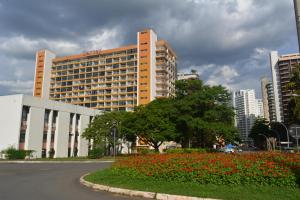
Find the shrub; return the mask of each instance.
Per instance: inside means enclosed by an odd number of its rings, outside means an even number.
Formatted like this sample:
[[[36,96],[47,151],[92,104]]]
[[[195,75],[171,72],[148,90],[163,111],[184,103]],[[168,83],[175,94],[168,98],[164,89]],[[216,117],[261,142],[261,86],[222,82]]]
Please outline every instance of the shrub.
[[[142,155],[145,155],[159,153],[157,152],[153,149],[143,148],[141,148],[141,150],[140,148],[138,152]]]
[[[138,178],[178,182],[196,182],[201,184],[246,185],[261,185],[284,186],[295,187],[297,184],[297,178],[299,177],[300,161],[300,154],[270,153],[225,154],[223,153],[185,153],[175,154],[152,154],[140,156],[135,156],[120,160],[113,166],[113,172],[119,174],[124,174],[133,178],[140,177]]]
[[[25,158],[26,156],[30,157],[33,152],[32,150],[17,150],[17,149],[13,147],[10,147],[5,150],[2,152],[6,154],[6,158],[10,160],[26,159]]]
[[[180,154],[185,153],[204,153],[211,152],[215,152],[217,151],[213,149],[201,148],[177,148],[175,149],[168,149],[164,151],[167,153],[176,153]]]
[[[104,150],[101,148],[95,148],[91,150],[89,150],[88,154],[88,158],[93,159],[97,159],[103,157],[104,153]]]

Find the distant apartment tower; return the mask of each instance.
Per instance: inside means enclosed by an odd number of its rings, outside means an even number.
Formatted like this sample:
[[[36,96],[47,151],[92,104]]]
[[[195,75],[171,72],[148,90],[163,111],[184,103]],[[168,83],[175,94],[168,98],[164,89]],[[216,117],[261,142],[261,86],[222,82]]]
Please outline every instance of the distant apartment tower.
[[[108,50],[97,50],[74,55],[52,58],[50,63],[44,60],[49,57],[41,56],[45,50],[37,52],[36,72],[49,71],[50,77],[46,77],[44,73],[39,73],[35,81],[34,96],[48,97],[53,100],[74,104],[106,111],[112,111],[121,110],[132,111],[136,105],[143,105],[148,103],[156,98],[163,98],[175,96],[176,65],[176,54],[165,40],[158,40],[157,35],[153,30],[149,29],[137,33],[137,44],[130,45]],[[43,65],[40,63],[47,63]]]
[[[249,139],[249,135],[252,127],[257,117],[258,117],[263,114],[262,107],[262,100],[257,100],[255,97],[255,91],[252,89],[248,90],[242,90],[234,92],[233,91],[232,97],[232,101],[234,109],[235,107],[236,116],[236,120],[235,118],[237,128],[238,128],[241,138],[243,142],[247,142],[252,141]]]
[[[298,39],[298,47],[300,52],[300,0],[294,0],[294,8],[295,12],[296,24]]]
[[[263,77],[261,80],[261,84],[262,100],[263,104],[264,118],[268,121],[270,121],[269,111],[268,100],[268,95],[267,86],[269,83],[269,81],[267,77]]]
[[[266,85],[267,91],[267,96],[269,116],[269,122],[274,122],[276,121],[276,117],[275,104],[274,98],[273,85],[271,81]]]
[[[272,51],[270,54],[270,62],[272,73],[272,79],[274,95],[274,103],[275,109],[276,121],[283,122],[288,122],[288,104],[290,100],[291,96],[291,91],[287,89],[287,85],[289,82],[292,75],[292,71],[294,68],[294,66],[300,64],[300,54],[292,54],[282,55],[280,56],[277,51]]]
[[[200,78],[200,77],[197,71],[195,70],[191,70],[191,72],[189,73],[180,73],[182,72],[177,73],[177,80],[189,80],[187,79],[199,80]]]

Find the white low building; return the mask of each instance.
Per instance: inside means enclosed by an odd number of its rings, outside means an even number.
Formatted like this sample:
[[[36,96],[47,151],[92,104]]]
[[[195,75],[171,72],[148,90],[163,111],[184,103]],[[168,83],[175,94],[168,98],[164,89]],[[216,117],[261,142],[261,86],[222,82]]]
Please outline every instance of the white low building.
[[[57,158],[61,157],[82,156],[87,156],[89,145],[88,141],[81,137],[84,130],[88,125],[94,116],[101,113],[101,111],[84,107],[44,99],[25,95],[12,95],[8,96],[0,96],[0,152],[8,147],[13,146],[18,149],[33,150],[33,157],[37,158],[44,157],[52,157]]]

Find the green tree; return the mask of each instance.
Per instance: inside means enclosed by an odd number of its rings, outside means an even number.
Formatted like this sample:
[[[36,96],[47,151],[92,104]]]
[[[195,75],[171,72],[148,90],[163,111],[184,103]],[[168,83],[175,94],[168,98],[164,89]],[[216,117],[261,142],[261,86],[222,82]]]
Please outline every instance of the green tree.
[[[121,138],[125,136],[120,132],[122,124],[122,123],[128,114],[129,113],[116,111],[114,112],[105,112],[104,114],[98,115],[94,118],[94,119],[84,131],[82,136],[88,140],[92,139],[93,141],[93,148],[101,148],[107,151],[113,146],[114,140],[112,133],[112,129],[115,128],[116,130],[117,136],[118,136],[116,141],[119,139],[123,139]]]
[[[172,111],[173,106],[170,99],[159,99],[153,101],[145,106],[139,106],[135,112],[131,114],[130,118],[126,119],[123,128],[126,132],[127,138],[131,138],[138,137],[142,139],[149,145],[153,147],[157,152],[164,141],[170,141],[175,139],[176,133],[175,125],[170,119],[170,115]]]
[[[227,142],[231,142],[237,139],[238,137],[236,128],[233,126],[234,114],[233,108],[229,106],[230,98],[229,92],[222,86],[212,86],[203,85],[202,81],[198,80],[181,80],[176,82],[176,97],[174,101],[174,106],[176,109],[175,115],[171,118],[175,121],[177,131],[179,134],[176,141],[181,143],[183,147],[211,147],[216,141],[216,136],[222,136]]]
[[[300,65],[296,65],[294,69],[293,70],[292,76],[289,83],[287,85],[286,90],[289,90],[293,95],[289,103],[289,122],[292,123],[300,123]]]
[[[249,136],[250,137],[253,139],[254,143],[255,146],[261,149],[265,148],[264,147],[264,144],[266,144],[266,138],[273,136],[273,133],[270,128],[269,123],[265,118],[257,118],[252,128],[251,129]]]

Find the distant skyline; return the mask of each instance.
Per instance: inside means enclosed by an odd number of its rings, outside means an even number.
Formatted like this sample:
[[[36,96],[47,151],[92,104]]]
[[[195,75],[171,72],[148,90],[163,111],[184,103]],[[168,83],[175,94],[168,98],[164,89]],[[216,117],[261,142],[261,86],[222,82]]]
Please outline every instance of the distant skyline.
[[[187,72],[192,69],[196,69],[206,84],[222,84],[232,90],[247,89],[255,89],[258,97],[260,98],[260,78],[264,75],[270,77],[269,54],[270,50],[277,50],[280,54],[297,53],[298,49],[297,35],[293,4],[293,0],[155,0],[117,0],[113,1],[105,0],[54,0],[50,1],[40,0],[0,0],[0,95],[19,93],[31,94],[32,90],[34,75],[35,51],[45,48],[54,52],[59,56],[97,49],[105,49],[136,43],[136,32],[148,28],[153,28],[160,36],[168,41],[178,54],[178,71]]]

